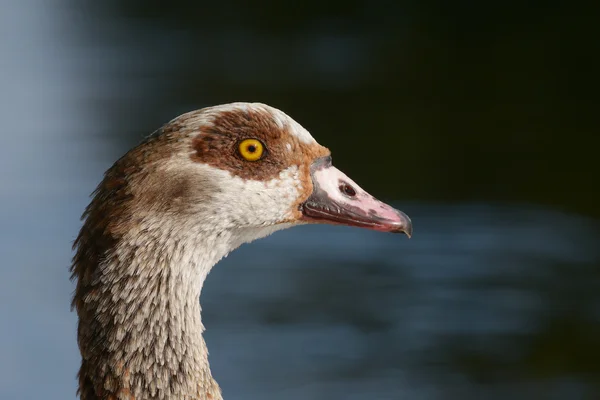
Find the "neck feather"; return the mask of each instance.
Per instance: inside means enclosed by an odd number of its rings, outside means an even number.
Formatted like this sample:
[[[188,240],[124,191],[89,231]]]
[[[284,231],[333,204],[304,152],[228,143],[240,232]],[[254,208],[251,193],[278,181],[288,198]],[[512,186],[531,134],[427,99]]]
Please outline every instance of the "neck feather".
[[[114,248],[99,255],[89,257],[93,249],[83,247],[81,242],[75,258],[74,270],[80,269],[74,303],[79,314],[78,339],[83,361],[79,372],[81,400],[106,399],[221,399],[221,392],[210,371],[206,345],[202,337],[204,327],[201,321],[199,296],[205,279],[213,265],[231,250],[231,236],[224,232],[217,234],[205,234],[192,240],[179,239],[168,234],[163,227],[155,231],[148,227],[131,231],[114,243]]]

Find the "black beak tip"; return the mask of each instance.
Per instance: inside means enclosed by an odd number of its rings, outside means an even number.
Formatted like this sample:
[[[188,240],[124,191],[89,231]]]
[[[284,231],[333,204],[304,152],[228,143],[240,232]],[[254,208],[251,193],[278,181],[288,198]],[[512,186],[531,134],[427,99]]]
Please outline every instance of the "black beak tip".
[[[391,232],[396,233],[402,233],[406,235],[409,239],[412,237],[413,233],[413,228],[411,219],[405,214],[401,212],[398,212],[401,214],[403,221]]]

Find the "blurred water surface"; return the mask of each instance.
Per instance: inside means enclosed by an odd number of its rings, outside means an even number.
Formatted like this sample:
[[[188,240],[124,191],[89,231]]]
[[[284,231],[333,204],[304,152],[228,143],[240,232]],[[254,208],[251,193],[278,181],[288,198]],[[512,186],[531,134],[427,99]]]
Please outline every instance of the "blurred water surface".
[[[296,228],[243,247],[218,264],[207,280],[202,298],[212,368],[228,399],[595,399],[600,391],[600,203],[595,193],[597,137],[589,112],[593,103],[581,92],[563,82],[584,80],[593,55],[579,73],[560,57],[545,70],[537,69],[554,50],[567,48],[556,31],[587,33],[588,11],[563,21],[554,2],[531,13],[536,29],[527,30],[517,17],[509,27],[489,22],[478,35],[476,22],[457,31],[452,18],[467,18],[474,10],[447,10],[449,17],[434,17],[435,5],[346,5],[337,16],[327,7],[320,13],[279,7],[264,15],[251,10],[231,11],[236,2],[207,6],[202,20],[192,4],[178,0],[170,9],[154,4],[106,2],[103,7],[87,2],[8,0],[0,5],[0,116],[3,121],[0,192],[0,314],[0,399],[74,399],[79,358],[75,333],[76,316],[68,310],[73,285],[68,279],[70,246],[80,226],[79,217],[103,171],[128,148],[164,122],[189,109],[233,100],[259,100],[285,109],[332,149],[335,162],[375,195],[393,200],[415,221],[414,239],[348,228],[314,226]],[[476,39],[492,38],[494,25],[506,40],[478,47]],[[572,34],[583,47],[591,39]],[[548,28],[559,20],[570,28]],[[519,56],[521,68],[506,60]],[[276,14],[287,15],[285,25]]]

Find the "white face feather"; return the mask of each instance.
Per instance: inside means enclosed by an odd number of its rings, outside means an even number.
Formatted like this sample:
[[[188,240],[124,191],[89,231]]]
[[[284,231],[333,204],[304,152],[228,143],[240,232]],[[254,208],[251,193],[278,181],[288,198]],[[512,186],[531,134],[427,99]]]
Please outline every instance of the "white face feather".
[[[289,220],[293,217],[292,213],[293,205],[297,203],[302,188],[299,176],[299,170],[297,166],[292,166],[280,172],[279,176],[268,181],[260,181],[240,178],[227,171],[203,164],[195,163],[192,168],[198,169],[198,173],[216,183],[219,189],[216,193],[212,193],[212,198],[209,205],[216,213],[220,214],[220,219],[234,227],[246,228],[271,226]]]
[[[293,165],[281,171],[277,177],[267,181],[244,179],[234,175],[228,171],[204,164],[190,161],[186,159],[175,160],[170,161],[164,168],[172,170],[185,171],[185,175],[198,177],[197,185],[201,187],[210,181],[210,187],[217,188],[210,191],[210,195],[189,204],[190,212],[183,223],[188,226],[188,231],[196,231],[200,234],[231,234],[231,251],[242,244],[268,235],[273,232],[302,223],[297,221],[293,213],[301,195],[303,188],[298,166]]]
[[[282,125],[282,127],[287,125],[290,128],[289,131],[290,134],[295,136],[302,142],[308,144],[316,144],[316,141],[306,129],[282,111],[264,104],[260,103],[253,103],[253,105],[264,108],[272,113],[276,121],[282,121],[277,123]]]

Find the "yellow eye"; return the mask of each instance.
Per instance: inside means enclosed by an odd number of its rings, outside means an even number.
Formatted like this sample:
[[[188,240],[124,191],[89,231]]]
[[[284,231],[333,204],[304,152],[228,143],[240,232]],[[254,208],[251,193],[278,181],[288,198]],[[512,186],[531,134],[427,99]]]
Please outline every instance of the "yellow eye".
[[[244,139],[239,145],[239,152],[243,158],[249,161],[255,161],[259,160],[262,156],[264,151],[264,145],[259,140],[255,139]]]

